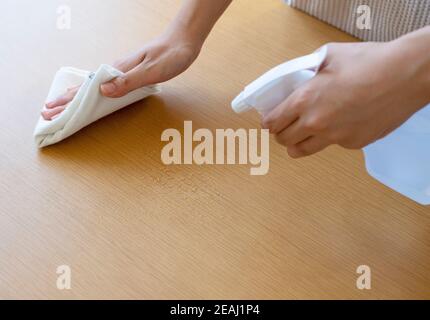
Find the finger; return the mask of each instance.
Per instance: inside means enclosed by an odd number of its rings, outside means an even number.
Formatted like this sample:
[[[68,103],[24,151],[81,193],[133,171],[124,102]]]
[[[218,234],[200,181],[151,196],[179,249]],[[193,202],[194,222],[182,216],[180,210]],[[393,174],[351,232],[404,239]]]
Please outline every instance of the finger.
[[[303,125],[303,121],[299,118],[288,127],[276,135],[276,139],[280,144],[285,145],[294,145],[312,136],[312,133],[307,130]]]
[[[108,82],[101,85],[101,91],[104,96],[110,97],[114,98],[121,97],[132,91],[150,84],[152,84],[150,80],[143,64],[140,64],[122,76],[120,76]]]
[[[79,89],[81,86],[82,85],[78,85],[70,87],[67,89],[67,92],[71,92],[75,94],[76,94]]]
[[[46,103],[46,107],[47,109],[51,109],[68,104],[69,102],[73,100],[73,98],[71,95],[67,94],[66,94],[62,96],[61,96],[50,102]]]
[[[55,108],[59,106],[63,106],[67,104],[72,101],[76,94],[80,86],[76,86],[76,87],[69,88],[66,93],[58,97],[54,100],[45,104],[46,108],[51,109]]]
[[[299,117],[299,113],[296,101],[296,96],[294,93],[291,95],[267,115],[263,117],[262,127],[265,129],[269,129],[270,133],[275,134],[279,133],[286,128],[296,121]]]
[[[42,117],[46,120],[53,120],[51,119],[65,110],[65,108],[64,106],[60,106],[52,109],[45,110],[41,112]]]
[[[145,50],[135,53],[131,54],[128,56],[120,60],[116,61],[113,65],[113,67],[123,72],[124,73],[128,72],[138,65],[143,62],[146,56],[146,54]]]
[[[293,158],[298,158],[312,155],[323,150],[330,145],[330,143],[322,138],[313,136],[297,144],[293,145],[287,147],[288,154]]]

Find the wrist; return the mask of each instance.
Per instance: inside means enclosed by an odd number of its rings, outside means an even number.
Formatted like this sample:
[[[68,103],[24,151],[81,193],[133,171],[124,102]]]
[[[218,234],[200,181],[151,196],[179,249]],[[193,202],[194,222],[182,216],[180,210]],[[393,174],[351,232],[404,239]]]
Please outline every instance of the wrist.
[[[410,74],[410,77],[419,94],[422,95],[426,103],[430,102],[430,27],[426,27],[406,35],[390,43],[391,46],[399,60],[399,62],[407,65],[406,72]]]
[[[196,51],[200,51],[204,43],[206,36],[193,31],[194,29],[180,21],[173,21],[164,32],[164,37],[170,42],[175,42],[179,41]]]

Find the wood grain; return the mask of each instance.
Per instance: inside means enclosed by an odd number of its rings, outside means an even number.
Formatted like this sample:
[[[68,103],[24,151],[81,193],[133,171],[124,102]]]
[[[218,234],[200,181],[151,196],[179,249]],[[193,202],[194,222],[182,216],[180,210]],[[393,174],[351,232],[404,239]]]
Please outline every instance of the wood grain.
[[[162,131],[168,128],[182,128],[184,120],[192,120],[195,128],[259,128],[259,118],[253,112],[238,117],[229,107],[230,101],[248,83],[272,66],[314,50],[329,41],[356,41],[345,34],[275,0],[256,1],[238,0],[231,6],[210,37],[199,59],[186,73],[163,85],[163,93],[127,108],[88,127],[60,144],[38,151],[33,143],[32,132],[54,74],[59,67],[67,65],[93,70],[101,63],[109,63],[140,46],[161,32],[180,6],[180,0],[118,0],[20,1],[2,0],[0,4],[0,66],[1,70],[0,127],[0,298],[120,299],[187,298],[208,299],[369,298],[430,298],[430,209],[416,204],[375,181],[365,173],[362,154],[333,147],[315,156],[302,160],[288,159],[285,149],[271,141],[270,173],[265,176],[249,176],[249,166],[232,165],[196,166],[164,166],[160,159]],[[372,290],[359,291],[356,287],[356,268],[364,263],[372,268]],[[56,288],[56,267],[64,264],[72,267],[72,289],[61,291]],[[72,30],[57,30],[56,23],[58,6],[65,3],[72,7]]]

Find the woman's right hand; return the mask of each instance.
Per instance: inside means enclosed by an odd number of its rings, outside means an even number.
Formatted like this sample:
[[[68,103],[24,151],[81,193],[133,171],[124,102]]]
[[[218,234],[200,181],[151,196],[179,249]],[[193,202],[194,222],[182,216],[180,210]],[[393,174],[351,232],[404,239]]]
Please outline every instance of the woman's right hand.
[[[195,60],[198,56],[201,49],[202,43],[188,38],[184,35],[176,33],[167,33],[155,39],[133,54],[122,59],[113,64],[113,66],[126,74],[101,85],[100,89],[102,94],[107,97],[116,98],[121,97],[138,88],[167,81],[184,72]],[[42,113],[44,120],[51,120],[62,112],[73,99],[79,89],[79,86],[71,88],[63,95],[52,101],[46,103],[46,109]]]

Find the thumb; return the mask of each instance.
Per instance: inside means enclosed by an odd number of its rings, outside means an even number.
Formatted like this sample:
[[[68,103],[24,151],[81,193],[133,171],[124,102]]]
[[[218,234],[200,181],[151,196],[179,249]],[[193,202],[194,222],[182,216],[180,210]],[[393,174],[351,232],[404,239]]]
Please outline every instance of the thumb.
[[[137,66],[125,74],[114,79],[101,85],[100,89],[102,94],[107,97],[116,98],[121,97],[125,95],[134,90],[149,84],[146,82],[145,70],[141,66]]]

